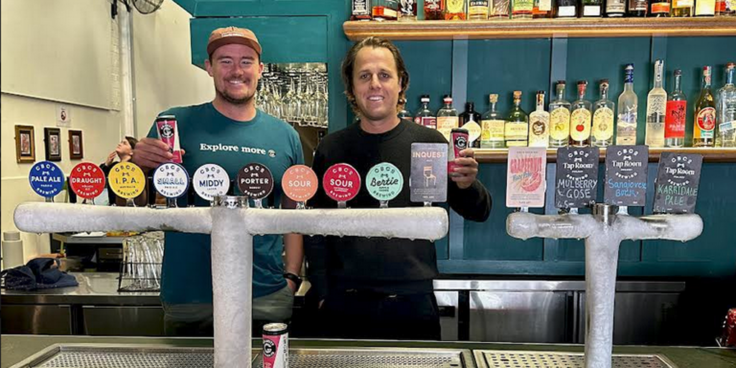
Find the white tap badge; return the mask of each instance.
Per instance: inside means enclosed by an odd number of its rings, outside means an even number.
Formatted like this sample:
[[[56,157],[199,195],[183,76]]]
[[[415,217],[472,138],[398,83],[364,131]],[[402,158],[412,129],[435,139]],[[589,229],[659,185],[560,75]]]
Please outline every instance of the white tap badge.
[[[189,186],[189,177],[185,168],[178,164],[172,163],[164,163],[156,169],[153,175],[153,180],[156,191],[166,198],[178,198],[185,194]]]
[[[214,200],[214,197],[220,195],[225,195],[229,189],[230,179],[225,169],[218,165],[214,164],[206,164],[199,167],[196,171],[192,179],[195,191],[199,196],[205,200],[210,201]]]

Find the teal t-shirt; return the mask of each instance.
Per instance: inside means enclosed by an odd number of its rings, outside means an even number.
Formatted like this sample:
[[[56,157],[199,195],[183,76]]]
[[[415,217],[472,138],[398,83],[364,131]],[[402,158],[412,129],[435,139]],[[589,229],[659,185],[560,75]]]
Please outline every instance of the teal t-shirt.
[[[263,164],[271,170],[274,178],[273,205],[278,208],[282,198],[281,181],[284,171],[291,166],[304,163],[302,148],[298,134],[295,129],[285,122],[258,110],[254,119],[244,122],[232,120],[218,112],[210,102],[201,105],[171,108],[160,115],[175,115],[177,123],[181,149],[185,150],[183,165],[191,177],[199,166],[209,163],[218,164],[226,170],[231,180],[235,179],[239,169],[252,162]],[[199,303],[212,303],[211,250],[211,240],[209,235],[166,232],[162,274],[161,297],[166,304]],[[268,295],[286,286],[283,276],[283,262],[281,257],[283,249],[282,236],[278,235],[254,236],[253,287],[253,298]],[[154,124],[149,132],[148,137],[158,138]],[[210,206],[197,196],[196,206]],[[269,202],[264,199],[264,207]],[[234,263],[232,267],[242,266]]]

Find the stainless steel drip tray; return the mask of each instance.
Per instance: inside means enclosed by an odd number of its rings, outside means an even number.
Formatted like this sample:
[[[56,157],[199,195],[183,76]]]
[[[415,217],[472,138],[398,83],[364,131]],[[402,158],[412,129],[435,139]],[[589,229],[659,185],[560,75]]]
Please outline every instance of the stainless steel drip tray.
[[[39,352],[10,368],[213,368],[214,358],[213,348],[184,348],[159,345],[94,344],[55,344]],[[413,368],[476,368],[471,350],[449,349],[352,348],[310,349],[290,349],[290,368],[329,368],[333,367],[380,368],[390,367]],[[253,367],[262,367],[261,351],[253,350]]]
[[[578,353],[533,351],[474,350],[474,355],[479,368],[584,368],[584,354]],[[664,357],[660,355],[626,355],[614,354],[612,360],[612,368],[677,368],[674,364]]]

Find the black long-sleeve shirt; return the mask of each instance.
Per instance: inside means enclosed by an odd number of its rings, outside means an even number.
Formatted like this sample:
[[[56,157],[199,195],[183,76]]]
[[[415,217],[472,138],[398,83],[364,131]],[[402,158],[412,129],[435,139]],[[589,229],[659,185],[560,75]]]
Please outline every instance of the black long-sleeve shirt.
[[[353,289],[400,294],[431,292],[433,279],[438,275],[435,244],[426,240],[349,237],[305,237],[305,246],[310,280],[321,301],[329,290],[342,290]],[[411,144],[416,142],[427,143],[448,143],[443,135],[437,131],[403,120],[393,130],[380,134],[365,133],[357,122],[343,130],[329,135],[321,142],[314,157],[313,168],[320,179],[328,168],[336,163],[349,163],[362,175],[368,173],[370,168],[381,162],[388,162],[396,165],[404,177],[404,187],[397,197],[389,202],[389,207],[411,207],[424,205],[410,201],[409,179],[411,171]],[[451,208],[466,219],[481,222],[488,218],[491,207],[491,198],[485,187],[477,179],[469,188],[461,189],[452,181],[448,179],[448,201]],[[370,196],[366,188],[362,184],[359,194],[346,204],[352,208],[379,208],[379,201]],[[307,205],[317,208],[337,208],[337,203],[320,190]]]

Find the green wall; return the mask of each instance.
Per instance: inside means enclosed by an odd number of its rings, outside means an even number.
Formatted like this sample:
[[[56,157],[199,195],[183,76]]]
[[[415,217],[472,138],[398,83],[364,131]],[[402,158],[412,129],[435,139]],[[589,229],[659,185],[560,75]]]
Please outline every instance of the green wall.
[[[723,85],[723,66],[730,61],[736,61],[736,37],[639,37],[625,38],[421,41],[396,41],[411,74],[410,87],[407,93],[408,109],[413,112],[418,108],[420,94],[430,94],[432,110],[440,109],[442,95],[451,93],[455,98],[455,107],[462,111],[465,100],[474,101],[479,112],[487,110],[488,93],[500,93],[499,111],[509,110],[512,90],[523,90],[523,108],[533,111],[535,91],[546,90],[548,102],[554,80],[568,81],[567,99],[575,100],[575,81],[584,79],[589,81],[588,100],[598,100],[598,80],[606,78],[610,80],[610,98],[615,101],[623,88],[623,65],[635,63],[635,90],[640,99],[638,140],[643,144],[644,132],[645,98],[650,88],[653,60],[665,58],[666,90],[671,90],[673,69],[680,68],[684,71],[683,86],[691,108],[700,89],[700,68],[704,65],[715,66],[714,87]],[[239,0],[174,0],[195,17],[191,20],[193,63],[200,66],[206,56],[204,49],[209,32],[216,27],[235,25],[253,29],[263,44],[265,62],[327,62],[330,81],[330,131],[343,129],[352,118],[345,100],[339,73],[340,63],[351,44],[344,35],[341,24],[349,18],[350,0],[272,0],[249,1]],[[495,202],[490,219],[484,223],[472,223],[452,214],[450,236],[437,242],[439,265],[442,272],[453,274],[496,275],[576,276],[584,273],[584,249],[582,241],[541,239],[523,241],[511,238],[505,233],[505,218],[512,210],[504,208],[506,164],[481,164],[479,178],[492,194]],[[619,274],[625,276],[647,277],[732,276],[736,274],[736,199],[736,163],[716,164],[706,163],[703,169],[700,195],[696,211],[704,218],[705,233],[693,241],[685,243],[667,241],[625,242],[621,247]],[[650,214],[653,194],[650,189],[648,208],[629,210],[633,214]],[[539,213],[557,213],[549,197],[546,208],[533,211]],[[650,188],[656,174],[656,164],[649,164]],[[692,135],[692,111],[688,117],[687,140]],[[554,177],[554,164],[548,164],[548,177]]]

